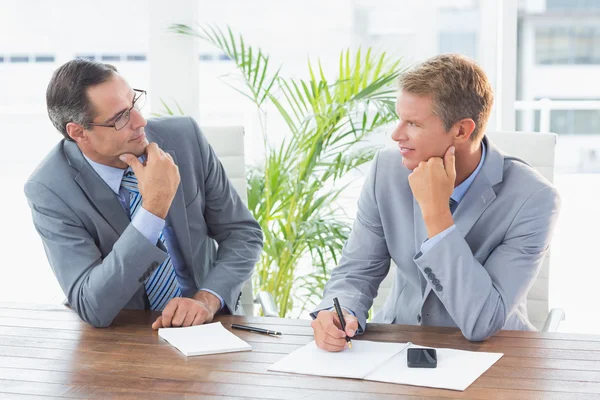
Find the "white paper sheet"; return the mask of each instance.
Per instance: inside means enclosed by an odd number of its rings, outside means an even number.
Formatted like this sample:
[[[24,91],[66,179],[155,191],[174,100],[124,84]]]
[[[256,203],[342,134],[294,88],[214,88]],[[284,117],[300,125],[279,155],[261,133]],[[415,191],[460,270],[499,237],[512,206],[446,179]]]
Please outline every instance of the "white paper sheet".
[[[239,338],[223,327],[219,321],[215,323],[181,328],[160,328],[158,334],[185,355],[190,356],[224,353],[243,351],[250,351],[251,347],[248,343]]]
[[[502,357],[502,353],[471,352],[444,348],[437,348],[437,368],[408,368],[406,351],[390,360],[370,374],[364,379],[375,381],[456,390],[463,391]],[[412,344],[410,348],[417,348],[424,347]]]
[[[353,340],[353,348],[337,353],[333,353],[322,350],[317,347],[314,341],[284,357],[276,363],[270,366],[267,370],[282,372],[329,377],[336,377],[362,379],[382,382],[439,388],[463,391],[502,357],[502,353],[471,352],[444,348],[437,349],[437,368],[407,368],[407,349],[423,347],[409,343],[394,343]]]
[[[405,343],[391,343],[357,340],[352,342],[354,348],[335,353],[328,352],[318,348],[314,341],[288,355],[267,369],[271,371],[286,372],[299,374],[362,379],[378,367],[404,350],[409,345]]]

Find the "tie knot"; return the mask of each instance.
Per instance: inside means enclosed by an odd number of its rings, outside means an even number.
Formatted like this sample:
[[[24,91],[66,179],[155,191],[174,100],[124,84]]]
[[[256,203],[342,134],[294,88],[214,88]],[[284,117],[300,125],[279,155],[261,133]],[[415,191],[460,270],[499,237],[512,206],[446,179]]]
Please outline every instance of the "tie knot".
[[[136,178],[134,173],[129,167],[124,173],[121,184],[121,186],[130,191],[135,193],[139,193],[137,178]]]

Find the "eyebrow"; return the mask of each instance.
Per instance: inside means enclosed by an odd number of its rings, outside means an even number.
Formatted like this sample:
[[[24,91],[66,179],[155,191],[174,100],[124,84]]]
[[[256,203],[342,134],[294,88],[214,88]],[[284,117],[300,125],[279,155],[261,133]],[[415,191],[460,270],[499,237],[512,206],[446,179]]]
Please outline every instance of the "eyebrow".
[[[124,109],[119,111],[113,115],[110,119],[106,120],[105,123],[109,123],[115,120],[122,114],[130,108],[128,107]],[[136,93],[134,90],[133,94],[132,103],[135,98]]]

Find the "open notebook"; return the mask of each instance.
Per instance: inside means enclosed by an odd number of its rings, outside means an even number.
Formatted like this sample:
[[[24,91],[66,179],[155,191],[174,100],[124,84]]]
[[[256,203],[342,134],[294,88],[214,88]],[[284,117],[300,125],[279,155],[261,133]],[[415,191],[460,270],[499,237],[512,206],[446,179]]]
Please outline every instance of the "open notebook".
[[[408,368],[406,352],[407,348],[414,348],[423,347],[409,343],[394,343],[353,340],[353,348],[337,353],[332,353],[319,349],[313,341],[307,345],[291,353],[276,363],[270,366],[268,370],[273,371],[312,375],[361,379],[367,380],[457,390],[463,391],[496,362],[501,358],[503,354],[496,353],[473,352],[442,348],[437,348],[437,368],[428,369],[422,368]]]
[[[180,351],[187,356],[192,356],[234,352],[251,350],[251,346],[247,343],[223,327],[220,322],[181,328],[161,328],[158,333],[160,337],[166,340]]]

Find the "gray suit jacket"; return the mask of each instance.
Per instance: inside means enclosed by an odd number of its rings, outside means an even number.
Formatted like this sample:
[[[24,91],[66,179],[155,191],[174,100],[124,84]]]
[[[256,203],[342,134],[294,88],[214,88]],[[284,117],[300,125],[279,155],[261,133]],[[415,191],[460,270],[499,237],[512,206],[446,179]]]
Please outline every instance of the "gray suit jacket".
[[[69,305],[87,322],[98,327],[108,326],[122,308],[147,309],[148,303],[143,281],[168,257],[163,247],[151,243],[133,226],[114,193],[88,163],[75,143],[63,139],[44,159],[26,183],[25,191],[32,213],[34,225],[42,239],[49,262],[67,298]],[[185,266],[193,273],[197,287],[210,289],[222,296],[227,308],[235,313],[238,309],[242,285],[251,275],[262,249],[262,230],[231,185],[220,162],[193,119],[184,117],[149,120],[146,129],[147,138],[170,154],[179,168],[181,182],[166,219],[166,224],[175,234]]]
[[[338,297],[341,305],[355,312],[361,327],[366,327],[366,318],[380,284],[389,272],[391,257],[397,266],[396,280],[381,312],[375,316],[374,322],[436,326],[458,327],[468,340],[483,340],[501,329],[526,330],[534,329],[527,318],[526,295],[537,276],[548,247],[559,211],[559,196],[554,187],[538,173],[523,161],[503,154],[485,137],[487,152],[483,166],[453,214],[456,229],[423,255],[419,249],[428,236],[419,206],[412,194],[408,181],[409,170],[402,165],[401,155],[397,148],[382,149],[376,156],[358,202],[358,213],[339,265],[326,286],[323,301],[316,310],[331,308],[333,297]]]

